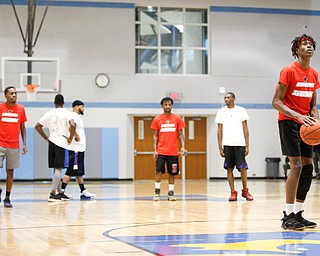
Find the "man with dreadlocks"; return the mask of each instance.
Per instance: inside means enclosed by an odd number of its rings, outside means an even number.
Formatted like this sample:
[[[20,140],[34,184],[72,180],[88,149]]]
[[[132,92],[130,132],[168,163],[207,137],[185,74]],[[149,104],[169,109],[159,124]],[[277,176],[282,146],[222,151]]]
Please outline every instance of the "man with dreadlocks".
[[[306,144],[300,139],[299,131],[301,124],[312,125],[319,118],[316,106],[316,95],[315,91],[320,87],[318,79],[318,72],[310,66],[310,62],[316,48],[316,43],[312,37],[304,34],[295,38],[292,42],[292,55],[297,61],[283,68],[280,73],[280,77],[274,95],[272,104],[275,109],[279,111],[278,120],[279,132],[281,144],[282,154],[288,156],[290,163],[290,171],[286,183],[286,204],[284,214],[282,221],[282,228],[293,230],[302,230],[306,228],[315,228],[317,224],[302,217],[302,207],[311,185],[313,170],[312,159],[313,151],[313,147]]]

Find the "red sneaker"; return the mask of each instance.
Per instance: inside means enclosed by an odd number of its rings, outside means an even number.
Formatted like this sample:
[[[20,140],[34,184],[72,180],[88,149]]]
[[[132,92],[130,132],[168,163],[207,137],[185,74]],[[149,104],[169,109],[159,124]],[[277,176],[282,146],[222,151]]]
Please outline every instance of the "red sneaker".
[[[246,188],[242,190],[242,197],[246,198],[247,201],[252,201],[253,199],[252,195],[248,192],[248,188]]]
[[[231,194],[229,198],[229,201],[237,201],[237,191],[233,190],[235,191],[231,191]]]

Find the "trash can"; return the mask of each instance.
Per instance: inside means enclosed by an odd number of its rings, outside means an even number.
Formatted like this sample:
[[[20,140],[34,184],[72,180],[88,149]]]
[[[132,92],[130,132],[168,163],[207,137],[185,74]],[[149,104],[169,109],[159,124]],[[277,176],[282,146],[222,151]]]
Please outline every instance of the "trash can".
[[[270,178],[275,178],[279,177],[279,163],[281,160],[280,158],[276,158],[269,157],[265,158],[266,163],[266,167],[267,177]]]

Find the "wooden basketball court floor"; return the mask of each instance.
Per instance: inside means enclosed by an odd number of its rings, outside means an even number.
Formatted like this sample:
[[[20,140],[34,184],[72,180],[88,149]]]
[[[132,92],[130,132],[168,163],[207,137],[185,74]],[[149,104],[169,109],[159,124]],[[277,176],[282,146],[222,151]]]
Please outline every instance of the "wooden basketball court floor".
[[[13,209],[3,208],[2,201],[0,208],[0,255],[26,256],[33,255],[126,255],[134,256],[151,255],[320,255],[320,237],[319,228],[305,230],[300,232],[286,231],[280,227],[284,202],[285,180],[249,180],[249,188],[255,200],[247,203],[240,195],[237,202],[228,202],[229,190],[226,180],[190,180],[186,181],[177,181],[175,186],[177,202],[168,202],[166,196],[167,182],[162,181],[162,196],[159,202],[152,202],[154,187],[153,181],[126,181],[86,182],[88,190],[98,196],[95,201],[80,201],[78,187],[73,180],[68,187],[67,192],[74,199],[67,202],[47,203],[51,183],[15,182],[12,194]],[[305,205],[305,217],[320,224],[320,194],[319,187],[320,181],[314,180]],[[236,179],[236,188],[241,191],[240,181]]]

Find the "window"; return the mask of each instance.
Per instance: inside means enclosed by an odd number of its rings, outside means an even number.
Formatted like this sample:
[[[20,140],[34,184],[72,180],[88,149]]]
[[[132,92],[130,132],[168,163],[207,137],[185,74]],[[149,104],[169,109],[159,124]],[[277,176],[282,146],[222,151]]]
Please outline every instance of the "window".
[[[146,7],[137,7],[136,10],[136,66],[136,73],[171,74],[208,74],[208,13],[207,9],[180,8],[167,8],[161,7],[150,6]]]

